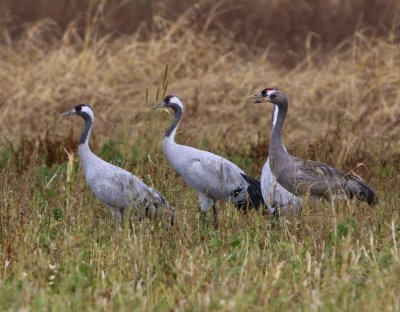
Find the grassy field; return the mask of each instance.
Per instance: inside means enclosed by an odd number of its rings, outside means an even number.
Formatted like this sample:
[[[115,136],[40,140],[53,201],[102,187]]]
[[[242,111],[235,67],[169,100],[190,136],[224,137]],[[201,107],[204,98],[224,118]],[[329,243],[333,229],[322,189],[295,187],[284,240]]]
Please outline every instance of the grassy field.
[[[0,111],[1,130],[0,145],[0,310],[35,311],[127,310],[150,311],[263,311],[267,310],[342,311],[400,311],[400,291],[400,35],[396,1],[349,1],[346,7],[334,1],[326,1],[326,6],[310,0],[297,5],[281,0],[275,0],[264,17],[265,1],[257,0],[247,11],[252,21],[266,27],[260,30],[243,17],[233,1],[206,1],[189,8],[183,1],[172,1],[174,15],[156,1],[119,2],[95,3],[82,1],[83,17],[78,14],[78,1],[64,11],[61,5],[50,6],[50,19],[38,14],[50,5],[45,1],[26,7],[32,14],[13,7],[12,1],[0,1],[5,17],[0,24],[0,102],[5,102]],[[268,151],[271,106],[247,103],[244,97],[266,87],[279,87],[289,95],[289,113],[284,130],[284,140],[289,152],[297,156],[325,162],[362,175],[377,191],[380,203],[372,208],[362,203],[313,203],[306,200],[301,216],[276,218],[254,211],[244,215],[225,202],[218,205],[220,228],[217,232],[211,226],[201,231],[197,195],[168,167],[161,150],[162,133],[172,118],[170,114],[148,110],[159,92],[167,64],[168,93],[178,94],[185,103],[184,117],[177,138],[179,142],[211,151],[229,158],[254,176],[259,177]],[[149,220],[126,222],[121,228],[114,223],[106,207],[97,201],[88,188],[79,167],[76,148],[83,121],[76,117],[62,119],[57,116],[79,103],[92,103],[96,116],[90,147],[101,157],[135,173],[164,194],[177,210],[179,223],[172,228],[163,223]],[[121,26],[129,12],[138,7],[132,29]],[[297,24],[270,21],[281,11]],[[281,29],[292,36],[286,41],[277,35]]]

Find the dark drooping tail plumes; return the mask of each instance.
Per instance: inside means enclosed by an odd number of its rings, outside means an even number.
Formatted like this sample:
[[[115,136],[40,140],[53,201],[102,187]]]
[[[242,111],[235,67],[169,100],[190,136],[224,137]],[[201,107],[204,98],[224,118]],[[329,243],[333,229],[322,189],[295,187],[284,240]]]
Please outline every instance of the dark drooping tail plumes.
[[[249,199],[247,204],[245,205],[249,208],[253,208],[253,207],[258,210],[259,207],[263,205],[264,201],[263,200],[261,189],[261,185],[259,181],[251,177],[244,174],[242,174],[243,178],[249,183],[249,185],[247,189],[248,199]]]
[[[371,186],[366,183],[363,179],[358,176],[354,174],[350,174],[346,176],[347,182],[345,186],[345,192],[350,199],[356,198],[362,201],[366,201],[370,205],[375,205],[378,201],[377,196]]]

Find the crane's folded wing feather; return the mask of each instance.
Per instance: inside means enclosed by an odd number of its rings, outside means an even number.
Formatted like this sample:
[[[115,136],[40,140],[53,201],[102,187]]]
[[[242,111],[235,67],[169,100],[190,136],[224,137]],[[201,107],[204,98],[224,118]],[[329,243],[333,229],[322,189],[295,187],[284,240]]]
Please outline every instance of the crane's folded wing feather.
[[[331,194],[340,195],[344,193],[345,178],[345,172],[325,164],[313,161],[308,161],[297,159],[291,165],[286,167],[278,178],[278,182],[291,192],[299,195],[303,195],[309,192],[311,195],[321,197],[329,197]]]
[[[124,171],[116,172],[107,172],[102,171],[88,179],[88,184],[99,200],[109,205],[124,208],[131,204],[132,204],[136,207],[139,205],[144,203],[146,198],[149,196],[149,188],[143,181],[129,173]]]
[[[179,173],[187,183],[197,190],[206,193],[216,193],[224,197],[223,193],[228,195],[231,192],[239,187],[244,187],[246,183],[245,179],[242,176],[244,173],[238,166],[220,156],[210,153],[204,151],[203,153],[199,153],[195,156],[190,157],[185,160],[185,165],[180,168]]]
[[[292,166],[288,166],[283,172],[278,181],[286,188],[292,192],[302,195],[308,192],[313,196],[329,198],[332,196],[355,198],[365,201],[369,204],[374,204],[377,200],[374,190],[360,177],[352,173],[347,173],[326,164],[313,161],[308,161],[297,159]]]

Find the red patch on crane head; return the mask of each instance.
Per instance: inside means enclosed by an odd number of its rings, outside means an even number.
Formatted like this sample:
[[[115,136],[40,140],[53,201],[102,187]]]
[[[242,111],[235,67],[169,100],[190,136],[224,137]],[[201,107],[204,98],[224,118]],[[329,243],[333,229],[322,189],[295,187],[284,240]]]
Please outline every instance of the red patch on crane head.
[[[276,91],[276,89],[274,88],[267,87],[269,88],[266,88],[261,91],[261,95],[263,96],[267,96],[269,91]]]

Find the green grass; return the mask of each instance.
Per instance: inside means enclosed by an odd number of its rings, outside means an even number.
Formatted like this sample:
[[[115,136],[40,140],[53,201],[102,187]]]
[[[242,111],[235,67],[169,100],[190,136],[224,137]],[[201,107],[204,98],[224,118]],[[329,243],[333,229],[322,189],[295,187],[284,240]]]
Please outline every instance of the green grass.
[[[1,181],[0,240],[2,248],[0,254],[0,310],[19,310],[28,309],[34,311],[122,310],[169,311],[173,309],[197,311],[288,310],[324,310],[334,311],[353,310],[374,311],[378,310],[393,311],[399,310],[400,276],[400,237],[399,199],[394,183],[386,191],[377,186],[381,201],[374,209],[362,204],[344,203],[335,205],[307,202],[301,217],[276,219],[253,211],[244,215],[225,202],[219,205],[220,230],[216,231],[211,227],[200,230],[197,197],[167,166],[161,157],[151,179],[177,209],[180,223],[172,228],[162,222],[150,220],[127,222],[121,228],[114,223],[105,206],[98,203],[87,187],[76,161],[73,170],[68,171],[66,163],[49,168],[43,165],[29,167],[20,174],[11,159],[1,172]],[[152,170],[150,162],[142,159],[140,168],[134,168],[137,151],[127,158],[112,141],[99,148],[107,160],[128,162],[132,170],[146,176],[146,170]],[[376,171],[383,182],[387,173]]]

